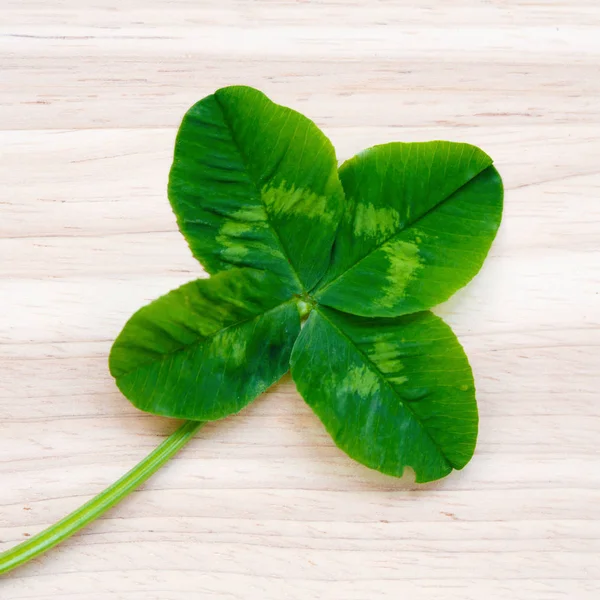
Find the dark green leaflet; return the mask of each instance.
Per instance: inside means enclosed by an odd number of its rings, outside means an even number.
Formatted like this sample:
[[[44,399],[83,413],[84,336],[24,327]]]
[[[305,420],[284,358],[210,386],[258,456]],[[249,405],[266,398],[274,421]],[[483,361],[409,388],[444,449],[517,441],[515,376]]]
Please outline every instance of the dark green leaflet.
[[[343,192],[337,173],[337,162],[333,146],[314,123],[299,113],[271,102],[264,94],[251,88],[236,86],[219,90],[194,105],[185,116],[178,134],[169,182],[169,197],[180,227],[194,255],[211,274],[234,266],[267,269],[285,280],[291,293],[311,290],[326,270],[342,206]]]
[[[445,300],[471,280],[481,267],[497,231],[501,219],[503,195],[502,182],[489,156],[474,146],[448,142],[428,142],[408,144],[393,143],[371,148],[349,160],[340,169],[340,177],[346,193],[347,203],[336,239],[332,263],[315,296],[323,304],[351,313],[366,316],[395,316],[427,309]]]
[[[238,411],[280,378],[288,369],[291,350],[300,328],[300,318],[296,302],[290,299],[285,286],[275,275],[260,271],[232,269],[206,279],[188,283],[144,307],[132,316],[114,343],[109,360],[110,370],[122,392],[140,409],[162,415],[197,420],[215,420]]]
[[[295,345],[291,359],[291,372],[300,393],[319,417],[338,446],[357,461],[390,475],[401,476],[406,465],[415,471],[417,483],[443,478],[454,469],[462,469],[473,455],[477,436],[478,419],[473,378],[466,355],[449,327],[439,318],[428,312],[389,319],[371,319],[345,314],[322,307],[312,312]]]

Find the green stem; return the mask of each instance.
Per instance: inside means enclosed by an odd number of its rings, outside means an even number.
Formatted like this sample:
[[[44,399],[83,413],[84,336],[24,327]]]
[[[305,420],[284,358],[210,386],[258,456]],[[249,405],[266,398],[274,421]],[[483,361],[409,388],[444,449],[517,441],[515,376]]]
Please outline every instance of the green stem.
[[[5,552],[0,554],[0,574],[5,573],[34,558],[60,543],[97,518],[124,498],[144,482],[184,446],[204,423],[195,421],[188,421],[181,426],[136,466],[104,491],[64,518],[35,536]]]

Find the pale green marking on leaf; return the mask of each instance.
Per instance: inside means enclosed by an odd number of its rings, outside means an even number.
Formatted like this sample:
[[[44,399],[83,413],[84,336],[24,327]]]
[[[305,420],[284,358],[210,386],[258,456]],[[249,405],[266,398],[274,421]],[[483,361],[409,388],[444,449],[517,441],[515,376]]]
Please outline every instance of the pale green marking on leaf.
[[[417,244],[410,242],[396,240],[383,247],[384,254],[389,263],[386,279],[387,285],[383,288],[383,293],[378,299],[378,303],[384,307],[394,306],[397,301],[399,296],[406,290],[410,281],[414,279],[417,272],[422,265]]]
[[[266,222],[267,220],[264,207],[259,204],[248,204],[231,213],[230,218],[239,221],[245,221],[254,223],[259,222]]]
[[[233,221],[226,221],[219,230],[216,240],[222,247],[220,254],[222,258],[229,262],[238,262],[246,257],[250,252],[248,247],[235,240],[240,234],[243,224]],[[253,226],[247,225],[246,231],[250,231]]]
[[[410,233],[409,239],[419,245],[424,244],[433,244],[439,239],[437,235],[435,235],[430,232],[426,232],[419,228],[414,225]]]
[[[406,376],[388,376],[387,379],[392,383],[396,385],[401,385],[409,380],[410,379]]]
[[[369,238],[375,238],[375,240],[382,240],[388,237],[394,233],[398,227],[400,220],[400,216],[397,210],[392,207],[376,207],[372,204],[357,203],[354,216],[354,232],[358,237]]]
[[[223,223],[219,230],[219,234],[223,238],[218,240],[223,243],[227,243],[228,238],[233,238],[234,240],[241,237],[245,234],[252,232],[256,228],[255,224],[233,220],[231,220]]]
[[[330,211],[331,200],[325,196],[319,195],[309,190],[287,186],[284,182],[277,187],[264,186],[261,191],[262,199],[269,213],[275,217],[281,217],[283,216],[291,218],[304,217],[310,220],[317,220],[321,222],[331,223],[336,217],[335,211]]]
[[[341,391],[344,393],[354,393],[364,398],[368,397],[374,393],[380,385],[379,377],[371,369],[364,365],[355,365],[349,368],[347,375],[343,382]]]
[[[222,247],[220,253],[221,257],[227,261],[237,263],[250,255],[251,247],[248,242],[256,237],[258,231],[265,231],[269,228],[263,206],[249,205],[232,213],[233,219],[224,221],[219,230],[216,240]],[[278,257],[278,250],[261,244],[261,253],[275,257]]]
[[[248,245],[244,243],[243,236],[253,232],[261,225],[257,224],[265,220],[264,211],[261,206],[255,207],[248,206],[238,211],[234,214],[234,219],[224,221],[219,230],[216,240],[222,247],[220,254],[226,261],[236,262],[245,258],[250,252]],[[257,208],[262,212],[262,219],[258,219]],[[252,219],[247,219],[249,215]]]
[[[247,359],[247,339],[241,338],[239,331],[231,329],[222,331],[218,336],[218,345],[217,350],[226,357],[226,362],[227,368],[234,368],[243,365]]]
[[[384,340],[379,340],[374,343],[372,351],[369,351],[368,356],[376,359],[379,369],[385,374],[397,373],[405,368],[402,360],[398,356],[398,341],[392,342]],[[401,376],[394,376],[394,383],[401,383],[408,378]]]

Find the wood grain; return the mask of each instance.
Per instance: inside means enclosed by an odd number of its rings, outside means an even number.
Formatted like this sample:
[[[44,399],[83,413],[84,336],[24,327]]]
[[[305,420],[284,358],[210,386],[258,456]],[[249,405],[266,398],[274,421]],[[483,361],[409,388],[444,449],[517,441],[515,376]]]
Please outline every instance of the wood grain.
[[[388,478],[355,464],[335,448],[287,378],[240,415],[206,428],[175,460],[106,517],[54,551],[0,580],[2,600],[171,600],[215,598],[362,600],[409,598],[413,600],[596,600],[600,595],[599,343],[600,319],[600,7],[597,0],[402,2],[330,0],[325,2],[136,0],[1,0],[0,5],[0,367],[0,549],[6,549],[58,519],[124,473],[176,426],[171,421],[140,414],[119,394],[107,371],[107,351],[124,322],[139,305],[202,273],[178,232],[166,198],[166,182],[177,124],[190,104],[222,85],[245,82],[312,117],[332,139],[342,160],[366,146],[391,140],[451,139],[478,144],[493,156],[506,184],[506,218],[489,260],[478,278],[438,310],[453,326],[469,354],[476,377],[482,419],[476,457],[465,470],[426,487]]]

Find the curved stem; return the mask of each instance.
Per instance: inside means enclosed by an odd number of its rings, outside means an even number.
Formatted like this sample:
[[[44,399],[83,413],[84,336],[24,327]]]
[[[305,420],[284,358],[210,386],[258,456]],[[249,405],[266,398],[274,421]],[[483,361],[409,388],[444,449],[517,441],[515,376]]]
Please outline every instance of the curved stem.
[[[204,423],[193,421],[188,421],[181,426],[136,466],[121,478],[98,495],[64,518],[35,536],[5,552],[0,554],[0,574],[5,573],[34,558],[58,544],[97,518],[128,495],[152,475],[184,446]]]

